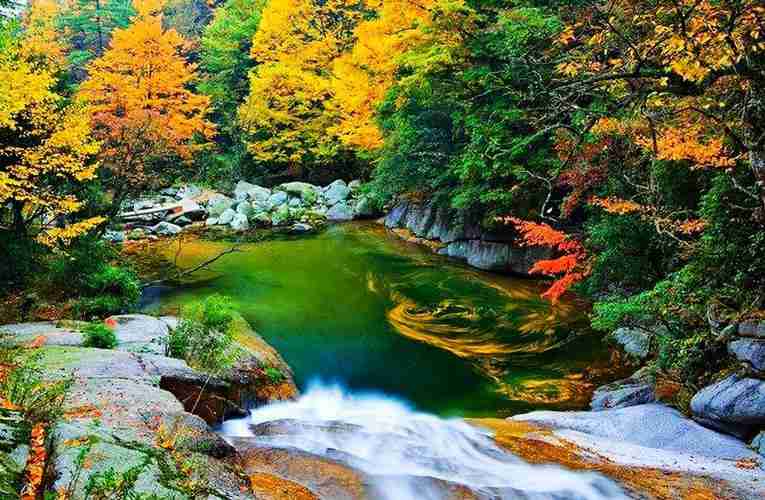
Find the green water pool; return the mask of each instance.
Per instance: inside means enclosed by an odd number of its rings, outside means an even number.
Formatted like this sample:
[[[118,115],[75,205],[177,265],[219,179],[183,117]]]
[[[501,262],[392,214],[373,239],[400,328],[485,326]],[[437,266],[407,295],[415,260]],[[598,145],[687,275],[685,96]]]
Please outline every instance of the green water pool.
[[[172,311],[186,303],[216,292],[231,297],[245,318],[292,366],[298,386],[304,388],[313,381],[336,382],[354,391],[377,391],[404,399],[419,410],[445,415],[476,416],[500,416],[541,408],[578,408],[586,405],[594,383],[608,374],[612,355],[599,336],[587,329],[582,304],[564,301],[553,306],[538,297],[544,286],[537,282],[479,272],[402,241],[374,223],[351,223],[332,226],[320,234],[244,245],[241,250],[218,261],[193,284],[154,295],[146,305],[146,309]],[[183,267],[202,262],[231,244],[198,240],[183,244],[178,259]],[[175,253],[176,246],[166,250]]]

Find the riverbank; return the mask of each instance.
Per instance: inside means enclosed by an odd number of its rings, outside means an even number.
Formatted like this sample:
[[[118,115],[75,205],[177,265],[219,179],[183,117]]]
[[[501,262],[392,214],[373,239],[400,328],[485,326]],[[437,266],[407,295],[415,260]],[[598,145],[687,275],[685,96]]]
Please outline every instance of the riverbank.
[[[319,413],[301,413],[315,393],[299,399],[288,368],[279,355],[252,330],[241,324],[238,337],[250,354],[230,377],[211,379],[178,360],[162,356],[160,347],[175,322],[174,318],[130,315],[112,318],[119,343],[115,351],[80,347],[82,337],[73,324],[40,323],[5,326],[16,342],[37,344],[46,381],[71,379],[61,419],[51,431],[48,488],[78,499],[89,478],[113,470],[118,474],[132,469],[136,474],[133,491],[169,498],[197,498],[201,491],[209,498],[354,498],[388,498],[392,488],[408,485],[409,491],[428,492],[429,498],[482,498],[490,491],[502,498],[515,498],[524,488],[487,487],[453,475],[449,480],[439,479],[437,471],[425,476],[413,464],[396,475],[374,474],[354,457],[338,451],[325,456],[309,444],[323,435],[334,440],[337,451],[360,438],[369,451],[370,430],[357,434],[360,425],[407,426],[425,418],[434,429],[425,435],[437,436],[439,432],[466,433],[479,443],[484,432],[476,434],[449,421],[414,413],[383,399],[374,413],[374,425],[354,407],[370,399],[335,401],[325,393],[317,402],[326,408]],[[619,483],[631,498],[761,498],[765,491],[761,456],[736,439],[705,428],[664,405],[653,403],[617,409],[585,412],[534,412],[505,419],[481,419],[468,421],[488,434],[499,446],[533,464],[558,464],[573,470],[596,472]],[[532,468],[525,474],[548,479],[539,498],[548,498],[570,479],[584,488],[593,478],[573,476],[565,481],[558,471]],[[427,459],[430,442],[409,441],[405,434],[383,435],[386,449],[398,439],[397,453]],[[249,437],[242,437],[224,427],[222,436],[212,430],[224,418],[240,418]],[[277,380],[266,371],[275,367],[286,376]],[[248,421],[243,410],[246,405],[255,412]],[[278,410],[275,401],[284,401],[285,411]],[[486,445],[474,444],[482,454]]]

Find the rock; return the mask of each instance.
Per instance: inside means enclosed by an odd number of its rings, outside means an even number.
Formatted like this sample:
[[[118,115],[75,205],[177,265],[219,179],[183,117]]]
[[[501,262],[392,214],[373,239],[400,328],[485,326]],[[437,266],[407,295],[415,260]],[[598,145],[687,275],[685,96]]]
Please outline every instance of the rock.
[[[248,192],[259,187],[253,184],[241,180],[237,182],[237,183],[234,189],[234,196],[236,200],[241,201],[248,199]]]
[[[656,400],[655,389],[655,377],[650,372],[648,368],[643,368],[628,378],[611,383],[597,388],[592,396],[591,407],[593,411],[599,411],[608,409],[621,408],[655,402]]]
[[[326,214],[327,220],[332,221],[345,221],[352,220],[354,217],[353,209],[349,206],[347,202],[341,201],[336,204],[329,209]]]
[[[219,197],[214,198],[216,199],[211,199],[208,205],[208,212],[210,217],[220,217],[225,211],[230,209],[234,206],[235,202],[234,200],[228,197],[222,195]]]
[[[182,227],[178,226],[178,225],[163,221],[152,227],[151,231],[158,235],[165,236],[173,236],[178,234],[182,231]]]
[[[207,226],[213,226],[218,224],[219,223],[219,219],[216,217],[210,217],[206,219],[205,224]]]
[[[190,184],[182,187],[177,191],[175,197],[180,200],[181,199],[187,199],[194,198],[202,194],[202,189],[196,185]]]
[[[300,234],[312,232],[315,229],[310,224],[304,223],[296,223],[290,228],[290,232],[296,234]]]
[[[289,197],[287,193],[283,191],[276,191],[270,196],[269,201],[272,207],[278,207],[288,202]]]
[[[259,474],[268,474],[283,478],[303,486],[320,498],[339,500],[359,500],[370,497],[366,486],[370,481],[360,472],[347,466],[340,462],[309,453],[295,448],[270,448],[262,445],[258,445],[257,441],[238,438],[233,442],[239,453],[239,466],[249,476]]]
[[[243,215],[248,219],[254,214],[255,210],[252,205],[252,204],[247,201],[241,201],[236,207],[236,213]]]
[[[184,215],[180,215],[182,216],[173,219],[172,222],[175,224],[183,227],[188,225],[192,223],[193,221],[186,216]]]
[[[231,223],[237,214],[237,212],[231,208],[228,208],[222,213],[218,219],[218,223],[222,225],[227,225]]]
[[[193,200],[187,199],[183,199],[180,203],[180,208],[175,209],[175,211],[167,216],[165,220],[169,222],[178,223],[177,220],[183,217],[185,217],[191,220],[202,220],[208,212],[203,207]]]
[[[329,206],[333,206],[339,202],[347,199],[351,192],[351,190],[343,180],[336,180],[326,187],[324,191],[324,196]]]
[[[81,345],[83,338],[82,334],[74,328],[80,324],[76,324],[71,328],[60,327],[55,322],[35,322],[33,323],[11,324],[0,326],[0,331],[12,337],[14,342],[26,344],[41,336],[46,338],[45,345],[68,346],[77,346]]]
[[[614,464],[621,470],[627,469],[640,470],[656,469],[670,473],[688,474],[723,481],[740,495],[735,498],[761,498],[765,491],[765,485],[761,480],[762,470],[757,466],[753,469],[740,468],[736,464],[755,460],[759,457],[742,442],[732,437],[708,429],[687,418],[677,411],[664,405],[654,403],[596,412],[580,411],[571,412],[539,411],[512,417],[508,420],[538,425],[543,428],[542,447],[562,439],[564,452],[569,454],[573,444],[584,452],[583,458],[588,456]]]
[[[356,191],[360,189],[362,185],[361,181],[357,179],[354,179],[348,183],[348,188],[352,191]]]
[[[289,199],[288,206],[292,208],[300,208],[303,206],[302,199],[298,197],[294,197]]]
[[[135,211],[139,211],[154,208],[157,204],[155,200],[142,200],[135,202],[133,205],[133,210]]]
[[[319,188],[311,184],[303,182],[289,182],[279,186],[279,189],[291,195],[299,196],[305,201],[312,204],[318,198]]]
[[[751,442],[751,447],[757,452],[761,455],[765,457],[765,431],[761,431]]]
[[[520,274],[528,274],[535,261],[546,257],[545,249],[530,247],[516,248],[504,243],[485,242],[480,240],[464,240],[453,242],[441,249],[439,253],[451,257],[466,260],[469,265],[481,269],[495,271],[510,271]]]
[[[164,355],[170,328],[165,322],[152,316],[140,314],[115,315],[107,319],[114,325],[113,330],[118,342],[117,349],[130,352]]]
[[[213,432],[205,421],[198,416],[185,412],[172,411],[174,412],[164,412],[146,413],[143,417],[158,429],[163,429],[172,435],[174,442],[173,450],[199,452],[215,458],[225,458],[235,455],[235,449],[217,433]]]
[[[620,345],[625,352],[630,355],[639,359],[643,359],[647,357],[650,351],[650,346],[652,333],[641,329],[633,328],[619,328],[611,334],[611,338]]]
[[[247,216],[240,213],[237,213],[233,218],[230,223],[231,228],[236,231],[245,231],[249,229],[249,222]]]
[[[358,199],[355,204],[354,209],[355,217],[368,218],[373,216],[377,213],[374,205],[370,197],[366,195],[361,195]]]
[[[277,226],[285,225],[290,222],[291,218],[291,214],[288,206],[282,205],[276,209],[272,216],[272,225]]]
[[[256,185],[254,187],[247,191],[247,197],[254,205],[263,204],[267,203],[272,193],[270,189]]]
[[[739,437],[746,437],[758,428],[765,426],[765,381],[751,378],[743,378],[737,375],[731,375],[725,379],[701,390],[691,399],[691,410],[695,419],[703,424],[718,430],[732,434]]]
[[[178,191],[178,189],[173,187],[167,187],[169,188],[164,188],[159,191],[161,195],[162,195],[173,198],[177,195]]]
[[[406,214],[409,208],[409,204],[405,202],[399,202],[391,209],[384,219],[385,226],[391,229],[396,228],[403,227],[403,221],[405,220]]]
[[[759,372],[765,371],[765,339],[761,340],[744,338],[740,338],[729,343],[728,348],[729,352],[739,360],[746,363]]]
[[[404,222],[404,227],[410,230],[418,237],[425,237],[428,233],[435,219],[436,211],[432,203],[425,203],[427,204],[412,205],[407,211]]]
[[[144,229],[140,228],[135,228],[130,231],[127,236],[129,240],[135,240],[142,239],[146,237],[146,232]]]
[[[124,231],[117,231],[107,230],[104,234],[103,239],[110,242],[115,243],[120,243],[125,242],[126,236]]]
[[[765,339],[765,321],[761,322],[753,321],[745,321],[738,324],[738,335],[745,337],[751,337],[756,338]]]

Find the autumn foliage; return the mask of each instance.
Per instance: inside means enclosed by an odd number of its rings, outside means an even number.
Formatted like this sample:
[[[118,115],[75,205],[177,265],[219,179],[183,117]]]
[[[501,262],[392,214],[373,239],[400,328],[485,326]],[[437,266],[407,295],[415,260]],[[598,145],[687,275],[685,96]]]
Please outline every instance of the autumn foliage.
[[[191,161],[192,156],[214,133],[214,126],[206,120],[210,104],[210,97],[194,93],[190,86],[196,77],[195,66],[184,59],[183,54],[186,42],[175,30],[162,28],[161,2],[141,0],[134,5],[138,14],[128,28],[115,30],[109,47],[104,54],[88,66],[89,78],[80,86],[79,96],[88,103],[92,111],[92,121],[97,136],[103,143],[102,154],[103,162],[113,178],[112,185],[119,194],[127,189],[136,190],[156,182],[156,174],[152,169],[155,163],[174,157],[183,162]]]

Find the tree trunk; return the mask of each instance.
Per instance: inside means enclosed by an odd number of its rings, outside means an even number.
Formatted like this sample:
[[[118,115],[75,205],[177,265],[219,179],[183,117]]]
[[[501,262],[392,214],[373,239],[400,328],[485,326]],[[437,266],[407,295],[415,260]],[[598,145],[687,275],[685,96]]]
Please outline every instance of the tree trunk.
[[[752,149],[749,153],[750,165],[755,177],[757,191],[760,197],[761,205],[761,209],[765,210],[765,151]]]

